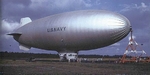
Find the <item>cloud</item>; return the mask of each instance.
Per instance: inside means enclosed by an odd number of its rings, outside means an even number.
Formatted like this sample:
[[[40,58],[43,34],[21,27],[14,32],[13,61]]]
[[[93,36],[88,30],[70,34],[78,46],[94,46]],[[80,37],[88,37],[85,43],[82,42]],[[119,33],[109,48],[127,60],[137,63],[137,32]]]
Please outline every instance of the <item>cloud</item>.
[[[136,4],[130,4],[132,5],[127,4],[129,5],[125,4],[123,5],[124,7],[124,9],[120,10],[120,14],[121,13],[127,17],[131,23],[133,29],[133,33],[136,37],[137,43],[138,41],[145,44],[146,44],[150,43],[149,41],[148,41],[150,37],[149,33],[150,35],[150,20],[149,22],[150,18],[150,4],[147,4],[143,2],[141,2],[140,5]]]
[[[132,5],[127,4],[124,4],[122,5],[124,8],[120,10],[120,13],[127,17],[131,23],[132,26],[135,32],[137,29],[143,29],[147,28],[147,27],[150,22],[149,23],[150,17],[150,5],[147,4],[147,5],[144,3],[142,1],[140,5],[136,4],[130,4]]]
[[[27,0],[23,1],[25,0],[17,1],[19,0],[15,1],[16,0],[11,1],[7,0],[3,0],[2,3],[2,11],[3,9],[2,14],[2,19],[8,19],[8,18],[15,21],[19,22],[20,18],[25,17],[29,17],[33,20],[44,17],[55,14],[69,11],[79,10],[89,8],[92,6],[90,3],[86,3],[86,1],[84,0],[62,0],[64,1],[60,0]]]
[[[142,2],[141,5],[141,7],[146,8],[147,6],[148,5],[144,5],[146,4]]]
[[[133,10],[133,9],[137,9],[141,11],[141,12],[146,11],[150,11],[149,7],[150,9],[150,5],[147,5],[143,2],[142,1],[140,5],[136,4],[130,4],[132,5],[126,4],[120,5],[121,7],[125,7],[121,10],[119,11],[121,12],[125,12]]]
[[[33,20],[37,19],[51,15],[64,12],[79,10],[92,9],[102,9],[110,10],[114,9],[109,5],[113,5],[113,7],[115,7],[112,2],[114,1],[108,2],[107,2],[104,0],[62,0],[64,1],[60,0],[26,0],[24,1],[16,0],[17,1],[13,0],[12,1],[6,0],[2,0],[2,11],[3,9],[2,14],[3,15],[2,18],[4,19],[8,19],[8,18],[15,21],[19,22],[20,18],[25,17],[29,17]]]
[[[4,32],[8,32],[13,31],[13,30],[18,28],[19,27],[19,23],[17,22],[10,21],[4,20],[2,20],[2,29]]]
[[[7,20],[2,20],[1,24],[2,22],[1,29],[1,37],[3,37],[7,39],[11,36],[7,35],[6,34],[20,27],[20,24],[17,22],[15,22]]]

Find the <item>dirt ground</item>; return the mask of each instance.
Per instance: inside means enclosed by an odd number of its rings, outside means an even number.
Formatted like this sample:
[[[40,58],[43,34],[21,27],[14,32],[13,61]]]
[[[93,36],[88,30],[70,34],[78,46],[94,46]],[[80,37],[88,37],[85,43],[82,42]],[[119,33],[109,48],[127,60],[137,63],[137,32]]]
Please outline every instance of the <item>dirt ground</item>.
[[[150,63],[128,63],[124,64],[108,63],[91,63],[81,62],[83,63],[75,62],[69,62],[71,63],[65,62],[54,62],[42,61],[28,62],[24,60],[4,60],[0,62],[0,75],[150,75]]]

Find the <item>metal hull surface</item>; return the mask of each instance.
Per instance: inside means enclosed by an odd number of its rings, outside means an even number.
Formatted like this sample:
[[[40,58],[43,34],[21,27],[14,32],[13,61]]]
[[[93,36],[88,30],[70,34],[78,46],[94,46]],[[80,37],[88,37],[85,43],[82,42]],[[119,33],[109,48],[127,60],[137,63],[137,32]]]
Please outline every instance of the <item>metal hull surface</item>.
[[[83,10],[79,11],[76,11],[63,13],[54,15],[39,19],[29,23],[14,31],[14,32],[18,32],[22,34],[18,37],[14,36],[15,39],[21,44],[32,47],[44,49],[49,50],[55,50],[59,52],[63,51],[67,51],[76,52],[80,50],[87,50],[99,48],[107,46],[117,42],[124,38],[126,36],[127,36],[130,30],[130,23],[128,19],[123,16],[119,14],[108,11],[98,10]]]

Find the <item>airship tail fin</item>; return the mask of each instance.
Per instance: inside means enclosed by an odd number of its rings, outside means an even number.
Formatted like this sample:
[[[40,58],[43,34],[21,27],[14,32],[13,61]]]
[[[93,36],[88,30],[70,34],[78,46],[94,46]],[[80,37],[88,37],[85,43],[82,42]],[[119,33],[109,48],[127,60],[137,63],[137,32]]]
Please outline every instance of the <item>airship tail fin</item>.
[[[9,35],[13,35],[11,36],[20,35],[23,34],[18,32],[13,32],[11,33],[6,34]]]
[[[12,35],[17,41],[18,39],[22,34],[22,33],[17,32],[13,32],[6,35]],[[22,44],[19,44],[19,48],[22,50],[27,51],[32,47]]]
[[[28,17],[24,17],[26,18],[21,18],[20,21],[20,25],[23,26],[28,23],[32,22],[32,20]]]
[[[26,51],[30,50],[31,47],[23,44],[20,44],[19,47],[20,49]]]

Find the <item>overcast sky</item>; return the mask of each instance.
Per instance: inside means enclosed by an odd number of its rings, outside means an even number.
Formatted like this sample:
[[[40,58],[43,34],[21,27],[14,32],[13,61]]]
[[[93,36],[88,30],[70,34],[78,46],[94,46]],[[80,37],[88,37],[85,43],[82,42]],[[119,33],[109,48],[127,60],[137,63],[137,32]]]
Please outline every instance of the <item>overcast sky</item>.
[[[123,15],[128,18],[133,28],[133,35],[135,36],[135,40],[140,44],[143,44],[142,48],[146,51],[149,56],[150,54],[150,0],[1,0],[1,25],[0,44],[1,42],[0,49],[1,51],[18,52],[26,52],[28,51],[23,51],[19,49],[19,44],[10,36],[6,35],[6,33],[8,33],[19,27],[20,19],[24,17],[30,17],[33,21],[37,19],[41,18],[55,14],[64,12],[82,10],[92,9],[103,10],[107,10],[119,13]],[[128,45],[128,37],[130,36],[127,36],[127,37],[117,43],[113,45],[102,48],[97,49],[88,51],[80,51],[79,54],[99,54],[104,55],[102,54],[115,55],[119,55],[124,53],[127,45]],[[33,48],[27,52],[34,53],[56,53],[58,52],[52,51],[48,51],[35,48]]]

